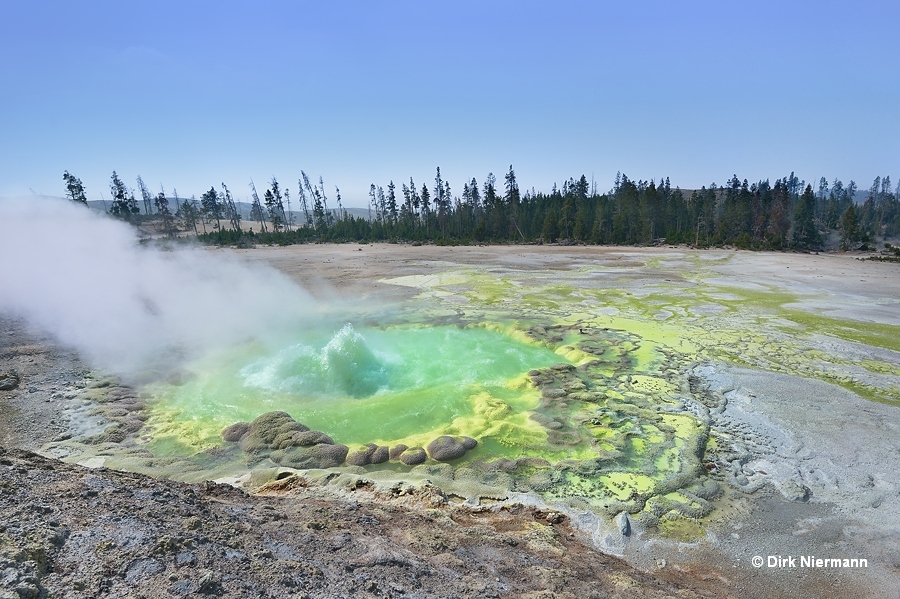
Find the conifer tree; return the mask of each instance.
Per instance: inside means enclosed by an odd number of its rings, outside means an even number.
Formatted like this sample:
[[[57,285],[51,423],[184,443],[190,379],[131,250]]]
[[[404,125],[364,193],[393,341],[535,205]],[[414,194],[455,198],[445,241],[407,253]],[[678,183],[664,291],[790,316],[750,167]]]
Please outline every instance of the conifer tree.
[[[270,183],[271,187],[264,192],[264,201],[274,232],[279,232],[284,228],[286,219],[283,203],[283,199],[277,179],[273,176]]]
[[[220,230],[220,221],[222,214],[222,208],[215,188],[211,186],[211,188],[201,196],[201,200],[202,214],[208,219],[215,219],[216,223],[215,229]]]
[[[250,182],[252,200],[251,207],[251,219],[254,220],[260,224],[260,231],[264,233],[268,231],[265,221],[265,214],[252,178]]]
[[[555,208],[551,206],[546,215],[541,232],[541,236],[544,242],[553,243],[559,235],[558,221],[559,221]]]
[[[144,207],[144,213],[149,216],[152,212],[152,208],[155,199],[140,176],[138,176],[137,181],[138,187],[141,194]]]
[[[305,218],[305,227],[313,227],[313,220],[309,208],[307,196],[308,191],[310,194],[310,199],[312,198],[311,187],[307,176],[304,171],[301,170],[302,179],[298,179],[298,191],[301,202],[301,206],[303,210]]]
[[[431,203],[429,191],[427,185],[423,182],[420,198],[422,217],[425,227],[426,235],[429,234],[430,226]]]
[[[78,203],[81,203],[86,206],[88,205],[84,187],[80,179],[71,174],[67,171],[64,171],[63,177],[66,184],[66,194],[69,199]]]
[[[377,189],[375,184],[371,182],[369,192],[369,201],[368,205],[369,213],[369,220],[372,221],[372,211],[375,210],[375,217],[376,221],[380,221],[377,204]]]
[[[112,197],[112,202],[109,211],[110,214],[118,218],[131,222],[139,212],[139,209],[133,193],[124,184],[118,176],[115,170],[113,171],[110,183],[110,189]]]
[[[392,180],[388,183],[387,204],[387,211],[390,224],[393,225],[397,222],[398,217],[397,198],[396,199],[395,185]]]
[[[199,213],[196,206],[195,200],[191,199],[192,200],[185,199],[179,207],[177,213],[180,217],[184,228],[188,230],[193,230],[195,235],[198,235],[197,226],[197,221],[199,217]]]
[[[232,230],[240,233],[241,229],[240,223],[241,219],[241,215],[235,204],[232,195],[224,182],[222,182],[221,186],[223,190],[219,195],[222,201],[225,217],[229,219],[231,224]]]
[[[847,207],[842,216],[840,221],[841,243],[841,249],[846,251],[850,248],[852,243],[859,240],[859,232],[858,228],[859,222],[858,212],[855,205],[852,204]]]
[[[169,201],[165,194],[164,189],[161,184],[161,190],[154,202],[154,205],[161,221],[163,225],[163,229],[167,237],[174,237],[173,222],[173,218],[169,206]]]
[[[346,212],[343,208],[342,203],[342,199],[339,187],[335,186],[336,192],[336,201],[338,208],[338,220],[346,220],[347,216]]]
[[[802,249],[811,249],[819,246],[821,242],[819,234],[815,224],[814,216],[815,208],[815,197],[811,185],[807,185],[802,195],[795,206],[793,216],[793,238],[795,247]]]
[[[513,169],[513,165],[510,165],[508,173],[505,176],[505,186],[506,192],[505,201],[507,205],[514,208],[518,206],[520,202],[520,194],[515,173]]]

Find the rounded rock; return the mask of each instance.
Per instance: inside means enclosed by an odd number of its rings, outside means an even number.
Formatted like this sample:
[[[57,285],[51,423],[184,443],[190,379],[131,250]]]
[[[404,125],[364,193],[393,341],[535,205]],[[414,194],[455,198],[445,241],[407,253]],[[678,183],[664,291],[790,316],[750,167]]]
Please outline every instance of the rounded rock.
[[[309,430],[311,431],[296,432],[293,437],[294,444],[298,446],[311,446],[319,444],[326,444],[330,445],[334,443],[333,439],[322,431]]]
[[[389,460],[397,460],[403,452],[407,450],[408,446],[403,444],[399,444],[390,448],[389,453]]]
[[[413,466],[424,463],[427,459],[427,455],[425,449],[421,447],[412,447],[403,451],[399,457],[399,460],[406,465]]]
[[[375,450],[371,455],[369,459],[369,464],[378,464],[383,463],[388,461],[389,457],[389,448],[386,446],[378,446]]]
[[[290,445],[289,441],[295,432],[306,432],[309,428],[293,419],[288,413],[281,411],[274,411],[259,415],[250,425],[247,433],[241,436],[240,441],[241,449],[250,453],[266,453],[274,449],[283,448]]]
[[[342,465],[346,459],[349,449],[346,445],[338,444],[326,444],[322,443],[309,447],[293,447],[286,450],[273,452],[270,457],[282,466],[300,469],[329,468]]]
[[[346,458],[346,462],[350,465],[357,466],[364,466],[370,464],[372,456],[378,448],[376,444],[369,443],[359,450],[349,454]]]
[[[443,462],[455,460],[464,456],[467,450],[463,444],[457,438],[446,435],[442,435],[431,442],[427,447],[428,455],[434,460]]]

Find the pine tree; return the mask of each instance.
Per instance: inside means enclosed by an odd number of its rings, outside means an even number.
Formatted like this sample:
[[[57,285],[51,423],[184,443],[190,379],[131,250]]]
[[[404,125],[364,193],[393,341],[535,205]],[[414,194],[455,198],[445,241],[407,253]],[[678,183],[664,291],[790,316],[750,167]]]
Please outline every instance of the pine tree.
[[[218,200],[218,195],[214,187],[211,187],[209,191],[205,192],[201,197],[201,212],[205,218],[209,219],[211,218],[216,220],[216,230],[220,230],[220,221],[222,214],[222,207]]]
[[[817,247],[821,244],[820,236],[816,227],[814,218],[815,206],[815,197],[811,185],[807,185],[804,192],[795,206],[793,217],[793,232],[794,246],[801,249],[809,249]]]
[[[250,184],[251,190],[252,203],[251,206],[251,219],[257,221],[260,225],[260,232],[267,233],[267,227],[265,223],[265,214],[252,178]]]
[[[311,187],[307,176],[304,171],[301,170],[302,179],[298,179],[298,191],[302,209],[305,217],[305,225],[308,229],[313,227],[313,218],[310,213],[307,195],[308,191],[310,195],[309,199],[312,199]]]
[[[184,228],[188,230],[193,230],[196,236],[198,233],[196,224],[199,218],[199,213],[193,200],[185,199],[179,207],[177,213],[180,217]]]
[[[336,201],[338,208],[338,220],[342,221],[347,219],[347,215],[345,210],[343,208],[342,203],[342,199],[339,187],[335,186],[336,194]]]
[[[387,203],[387,211],[390,224],[393,225],[397,222],[398,218],[397,197],[396,199],[395,185],[391,179],[388,186]]]
[[[429,234],[430,224],[431,204],[429,191],[427,185],[423,183],[422,189],[420,197],[422,216],[425,226],[426,235]]]
[[[313,202],[313,223],[318,237],[322,235],[326,232],[328,225],[325,209],[319,189],[312,186],[310,189]],[[302,170],[301,172],[308,186],[308,180]]]
[[[144,207],[144,213],[149,216],[151,214],[154,201],[154,197],[153,196],[140,176],[138,176],[137,181],[138,187],[141,194]]]
[[[551,206],[546,215],[541,232],[541,236],[544,242],[553,243],[559,237],[559,230],[558,226],[559,218],[554,207]]]
[[[574,194],[570,191],[565,194],[559,217],[560,232],[564,235],[566,240],[570,239],[570,232],[573,224],[575,208],[574,207]]]
[[[128,190],[115,171],[113,171],[110,183],[110,189],[112,197],[112,202],[109,211],[110,214],[118,218],[131,222],[139,212],[139,209],[133,193]]]
[[[332,225],[333,217],[328,208],[327,203],[327,197],[324,190],[324,183],[323,178],[324,177],[320,176],[317,191],[322,203],[325,221],[326,228]]]
[[[369,203],[368,201],[369,219],[371,222],[372,218],[372,213],[374,209],[375,215],[375,219],[380,221],[379,217],[377,205],[377,197],[376,193],[377,189],[375,184],[371,182],[369,190]]]
[[[286,217],[283,204],[283,199],[277,179],[273,176],[270,183],[271,187],[264,192],[264,201],[274,232],[279,232],[284,228]]]
[[[506,192],[505,201],[507,205],[514,208],[518,206],[520,202],[520,193],[515,173],[512,165],[510,165],[508,173],[505,176],[505,186]]]
[[[221,186],[223,190],[220,195],[224,209],[224,213],[231,223],[232,230],[240,233],[241,229],[240,223],[241,219],[241,215],[234,202],[232,195],[226,185],[222,181]]]
[[[380,222],[384,227],[387,221],[386,210],[386,201],[384,191],[382,187],[378,185],[376,192],[376,200],[380,217]]]
[[[859,220],[858,211],[853,203],[847,207],[842,216],[840,221],[841,243],[841,249],[846,251],[850,248],[852,243],[859,240]]]
[[[438,221],[441,231],[441,236],[446,236],[446,231],[449,215],[452,208],[452,202],[441,175],[439,165],[436,171],[434,193],[434,203]]]
[[[173,218],[169,208],[169,202],[165,194],[164,189],[161,184],[161,189],[154,202],[154,205],[159,216],[163,224],[163,229],[168,237],[174,237],[173,225]]]
[[[292,231],[292,226],[294,222],[294,218],[291,206],[291,202],[289,189],[285,187],[284,193],[285,203],[287,204],[287,208],[285,224],[288,231]]]
[[[88,205],[84,187],[80,179],[71,174],[66,170],[63,175],[64,180],[66,183],[66,194],[70,200],[80,203],[86,206]]]

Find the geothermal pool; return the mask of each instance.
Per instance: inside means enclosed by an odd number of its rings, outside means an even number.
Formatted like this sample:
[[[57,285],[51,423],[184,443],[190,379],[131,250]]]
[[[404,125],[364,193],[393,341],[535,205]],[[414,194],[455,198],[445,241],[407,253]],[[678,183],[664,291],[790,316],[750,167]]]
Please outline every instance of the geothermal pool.
[[[190,367],[197,373],[180,385],[158,385],[152,388],[154,414],[148,425],[154,440],[150,447],[167,445],[198,449],[222,444],[221,429],[240,420],[249,422],[264,412],[283,410],[313,429],[324,431],[340,443],[359,446],[365,443],[423,445],[441,434],[465,434],[483,439],[496,434],[499,423],[486,416],[484,405],[503,403],[508,426],[518,421],[524,435],[538,426],[528,423],[527,412],[537,407],[539,394],[527,384],[526,372],[566,361],[546,346],[518,341],[483,327],[421,326],[365,327],[357,329],[348,323],[336,331],[299,331],[282,344],[239,348],[228,354],[211,357]]]
[[[894,408],[900,404],[900,328],[891,320],[897,299],[888,294],[870,299],[863,316],[849,312],[842,282],[816,287],[816,274],[807,274],[804,285],[771,270],[794,258],[768,255],[757,271],[732,268],[733,253],[657,252],[623,257],[610,252],[600,261],[586,250],[547,266],[545,254],[521,257],[498,249],[503,261],[489,252],[483,265],[453,264],[444,253],[414,273],[394,275],[394,265],[361,277],[360,295],[373,288],[402,291],[378,317],[346,309],[348,318],[313,327],[289,328],[244,344],[225,347],[184,363],[180,375],[135,389],[145,403],[143,427],[121,444],[90,430],[93,442],[77,438],[51,444],[46,452],[71,461],[151,473],[188,481],[241,479],[250,487],[267,482],[292,463],[284,453],[308,451],[290,443],[299,425],[288,423],[281,440],[262,445],[225,441],[222,431],[238,422],[251,423],[265,413],[282,412],[356,455],[367,447],[426,447],[438,437],[470,438],[478,443],[461,458],[410,465],[394,459],[361,465],[343,463],[330,471],[381,481],[431,481],[453,497],[477,503],[521,494],[611,516],[627,511],[634,522],[681,541],[704,537],[704,518],[714,512],[714,499],[736,490],[748,493],[768,484],[789,495],[803,479],[794,463],[787,464],[771,450],[768,423],[740,422],[726,408],[726,395],[741,390],[715,389],[717,364],[815,382]],[[84,392],[85,401],[104,396],[111,383],[99,377]],[[116,422],[114,403],[106,403],[89,413]],[[342,274],[354,272],[349,250]],[[822,407],[841,394],[822,395]]]

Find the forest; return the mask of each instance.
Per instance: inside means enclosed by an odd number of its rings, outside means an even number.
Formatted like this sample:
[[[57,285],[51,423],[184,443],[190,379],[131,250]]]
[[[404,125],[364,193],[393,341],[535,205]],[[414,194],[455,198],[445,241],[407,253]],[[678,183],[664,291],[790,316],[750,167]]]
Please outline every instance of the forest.
[[[854,181],[820,179],[815,188],[793,175],[751,183],[734,175],[725,185],[712,184],[691,191],[673,187],[668,177],[657,181],[634,180],[619,172],[612,188],[603,194],[583,175],[553,186],[551,192],[520,191],[512,165],[500,185],[491,172],[480,185],[475,177],[463,183],[461,193],[455,195],[437,167],[433,185],[390,181],[386,186],[370,185],[367,217],[350,215],[343,205],[338,187],[331,208],[322,177],[314,184],[302,170],[294,196],[273,177],[261,197],[252,181],[249,220],[244,217],[228,186],[212,187],[199,197],[181,198],[176,191],[151,193],[140,176],[136,178],[141,202],[114,170],[111,176],[109,214],[142,228],[152,225],[165,237],[192,235],[202,243],[218,245],[288,244],[318,242],[378,241],[447,244],[496,243],[558,243],[606,245],[687,244],[698,248],[731,246],[743,249],[817,251],[836,241],[840,249],[870,249],[879,239],[884,241],[900,234],[900,184],[892,191],[890,176],[876,177],[868,191],[861,195]],[[79,178],[65,171],[66,197],[87,204],[86,192]]]

